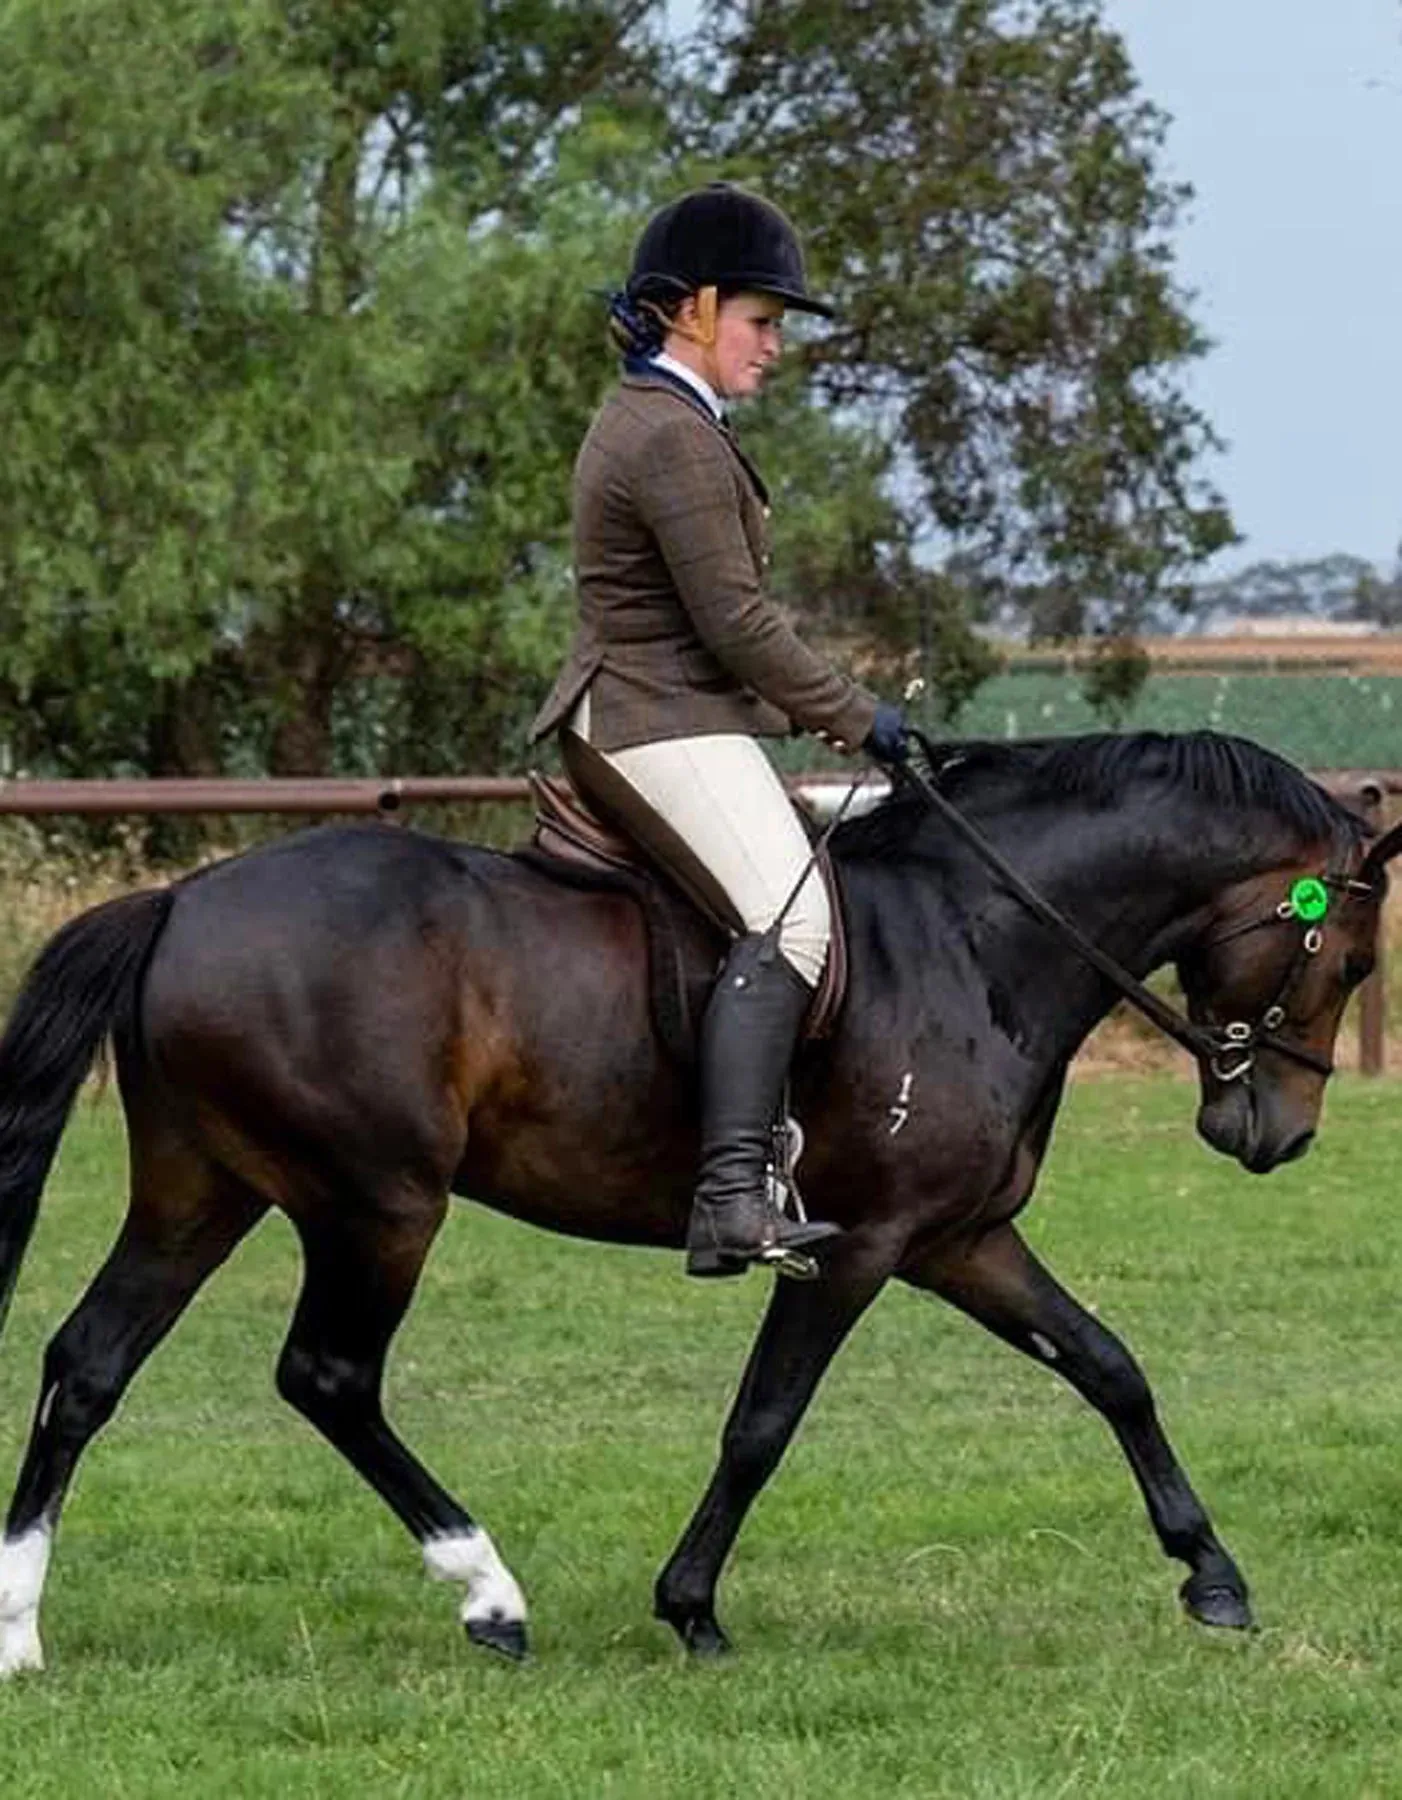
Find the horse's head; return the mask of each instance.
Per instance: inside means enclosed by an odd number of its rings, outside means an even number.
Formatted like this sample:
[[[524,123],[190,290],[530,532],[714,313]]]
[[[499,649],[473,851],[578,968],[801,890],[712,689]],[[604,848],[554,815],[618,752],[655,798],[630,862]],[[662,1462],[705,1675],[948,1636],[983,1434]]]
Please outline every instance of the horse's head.
[[[1212,1031],[1222,1045],[1221,1054],[1202,1060],[1198,1131],[1209,1144],[1257,1174],[1304,1155],[1314,1135],[1346,998],[1372,970],[1380,906],[1386,889],[1386,862],[1402,849],[1401,824],[1374,842],[1356,869],[1330,866],[1326,855],[1285,865],[1229,886],[1218,896],[1205,929],[1177,961],[1192,1021]]]

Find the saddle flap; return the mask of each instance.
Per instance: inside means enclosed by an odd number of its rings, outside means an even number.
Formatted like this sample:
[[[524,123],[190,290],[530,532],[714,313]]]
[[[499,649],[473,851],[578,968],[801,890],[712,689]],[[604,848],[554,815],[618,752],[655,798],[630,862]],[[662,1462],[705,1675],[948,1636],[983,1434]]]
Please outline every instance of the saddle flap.
[[[729,908],[723,912],[697,884],[680,880],[666,864],[644,853],[626,833],[597,816],[570,781],[530,770],[527,779],[537,811],[531,844],[538,854],[579,870],[614,874],[624,871],[648,880],[660,875],[726,937],[734,936],[737,922]],[[804,1037],[810,1040],[830,1037],[847,990],[848,956],[844,917],[835,872],[825,848],[818,853],[818,867],[828,893],[832,925],[828,955],[805,1022]]]

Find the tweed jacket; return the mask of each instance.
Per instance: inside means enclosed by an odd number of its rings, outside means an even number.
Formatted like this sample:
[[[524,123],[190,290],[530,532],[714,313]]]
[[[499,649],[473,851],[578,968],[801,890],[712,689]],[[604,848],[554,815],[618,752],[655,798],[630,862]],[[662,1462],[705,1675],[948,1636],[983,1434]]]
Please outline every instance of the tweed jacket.
[[[563,668],[531,729],[533,742],[563,723],[586,690],[590,696],[590,741],[603,752],[683,736],[729,732],[763,736],[810,729],[854,749],[866,738],[874,716],[876,700],[805,646],[764,592],[768,556],[767,491],[725,427],[702,403],[660,373],[627,373],[597,413],[576,461],[573,496],[574,562],[579,608],[576,636]]]

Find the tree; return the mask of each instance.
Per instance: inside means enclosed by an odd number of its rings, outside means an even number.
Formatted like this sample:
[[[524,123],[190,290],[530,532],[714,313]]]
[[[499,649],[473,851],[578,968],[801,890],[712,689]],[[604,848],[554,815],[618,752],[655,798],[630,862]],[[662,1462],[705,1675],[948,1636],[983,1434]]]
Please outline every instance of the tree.
[[[1354,599],[1353,617],[1370,621],[1388,630],[1402,629],[1402,546],[1399,547],[1390,576],[1384,576],[1371,566],[1360,576]]]
[[[931,569],[918,556],[917,519],[897,498],[896,456],[890,444],[869,428],[816,404],[799,363],[773,384],[745,427],[745,441],[767,473],[774,501],[773,591],[843,663],[854,666],[876,686],[901,691],[916,677],[924,686],[920,712],[950,724],[1001,660],[972,626],[960,568]]]
[[[1371,563],[1360,557],[1338,553],[1323,558],[1256,561],[1229,577],[1202,585],[1197,589],[1195,610],[1198,618],[1224,624],[1235,618],[1264,619],[1289,615],[1326,621],[1370,617],[1370,606],[1386,602],[1386,586]]]
[[[1126,641],[1165,591],[1186,598],[1189,571],[1233,536],[1223,503],[1197,472],[1200,458],[1217,440],[1182,392],[1183,372],[1207,347],[1173,282],[1170,234],[1188,194],[1158,173],[1165,118],[1140,95],[1125,46],[1089,0],[711,0],[693,56],[699,96],[688,123],[691,145],[729,173],[748,172],[803,225],[817,284],[840,302],[839,324],[805,343],[804,358],[824,397],[888,435],[916,499],[986,609],[1002,600],[1035,617],[1034,597],[1054,593],[1058,635],[1096,629]]]
[[[558,647],[569,459],[607,373],[605,342],[591,289],[621,256],[655,115],[628,90],[651,57],[639,0],[394,3],[390,0],[255,0],[234,10],[201,0],[11,0],[0,62],[0,270],[8,300],[0,330],[0,393],[9,439],[0,478],[0,690],[17,753],[63,767],[217,768],[241,761],[282,772],[321,772],[357,731],[338,711],[392,678],[414,699],[373,710],[381,736],[356,754],[382,762],[452,737],[456,762],[494,752]]]
[[[19,763],[60,772],[460,768],[510,759],[569,632],[569,463],[611,369],[599,304],[649,207],[705,173],[750,174],[810,229],[816,277],[843,301],[842,323],[801,341],[795,374],[754,417],[755,446],[777,492],[779,594],[882,683],[923,672],[949,718],[994,661],[968,622],[1007,601],[1068,631],[1094,620],[1123,634],[1228,527],[1193,466],[1211,436],[1175,383],[1202,345],[1173,289],[1167,235],[1181,199],[1154,171],[1162,120],[1138,98],[1123,48],[1086,0],[714,0],[702,41],[713,62],[671,70],[652,35],[653,0],[153,0],[10,0],[0,14],[0,398],[8,436],[0,477],[0,736]]]

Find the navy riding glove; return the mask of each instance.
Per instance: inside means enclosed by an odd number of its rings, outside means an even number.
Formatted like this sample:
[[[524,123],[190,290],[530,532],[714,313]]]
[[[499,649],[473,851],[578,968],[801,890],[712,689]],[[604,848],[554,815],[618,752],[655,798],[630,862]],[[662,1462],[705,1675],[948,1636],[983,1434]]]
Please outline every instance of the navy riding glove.
[[[901,708],[893,703],[879,702],[873,721],[863,746],[878,761],[889,764],[903,764],[909,757],[909,728]]]

